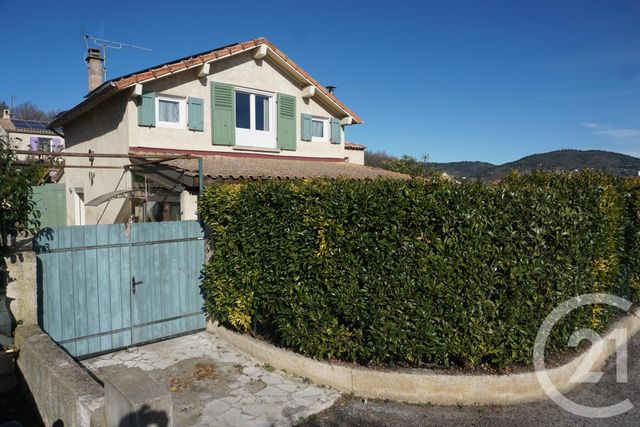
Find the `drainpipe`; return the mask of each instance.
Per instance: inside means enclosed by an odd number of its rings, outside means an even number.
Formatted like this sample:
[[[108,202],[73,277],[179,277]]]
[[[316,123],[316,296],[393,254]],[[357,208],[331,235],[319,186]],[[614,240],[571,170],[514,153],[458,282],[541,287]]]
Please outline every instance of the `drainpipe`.
[[[203,192],[203,160],[200,156],[200,158],[198,158],[198,174],[199,192],[199,196],[201,196]]]
[[[202,157],[199,157],[198,160],[198,205],[200,202],[203,191],[203,161]],[[198,213],[199,218],[197,219],[201,220],[200,216]]]

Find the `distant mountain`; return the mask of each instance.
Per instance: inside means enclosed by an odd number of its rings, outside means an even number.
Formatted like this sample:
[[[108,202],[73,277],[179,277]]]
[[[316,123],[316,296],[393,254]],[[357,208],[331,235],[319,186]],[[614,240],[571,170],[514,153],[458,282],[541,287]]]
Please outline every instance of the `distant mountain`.
[[[500,178],[514,170],[520,172],[530,172],[535,170],[552,171],[570,171],[588,168],[605,171],[620,176],[636,176],[640,170],[640,158],[617,153],[598,150],[574,150],[566,149],[527,156],[515,161],[499,165],[494,165],[490,163],[474,161],[469,161],[445,163],[432,163],[446,173],[459,178],[464,177],[474,179],[492,180]]]

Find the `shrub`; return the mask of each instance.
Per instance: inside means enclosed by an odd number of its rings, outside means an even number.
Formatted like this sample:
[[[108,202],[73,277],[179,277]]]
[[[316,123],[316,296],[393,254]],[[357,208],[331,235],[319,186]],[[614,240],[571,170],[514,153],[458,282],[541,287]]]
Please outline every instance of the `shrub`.
[[[632,262],[632,252],[638,255],[638,216],[631,216],[634,205],[637,214],[639,187],[593,171],[574,174],[512,176],[497,186],[474,183],[456,183],[438,179],[402,181],[303,180],[251,182],[208,186],[198,208],[210,230],[214,251],[204,274],[205,308],[214,319],[241,332],[254,331],[281,345],[312,357],[341,359],[365,364],[388,364],[477,366],[484,363],[496,366],[530,362],[535,335],[545,316],[560,303],[578,294],[600,291],[624,295],[640,287],[637,261]],[[599,307],[585,307],[554,328],[547,349],[559,352],[576,326],[602,328],[612,313]]]

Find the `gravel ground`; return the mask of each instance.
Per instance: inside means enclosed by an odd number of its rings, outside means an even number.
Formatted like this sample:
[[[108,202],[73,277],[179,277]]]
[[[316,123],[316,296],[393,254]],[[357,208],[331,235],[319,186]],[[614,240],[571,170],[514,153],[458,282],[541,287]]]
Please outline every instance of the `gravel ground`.
[[[595,407],[604,407],[628,399],[635,405],[630,411],[612,418],[598,419],[585,418],[571,414],[550,401],[531,404],[508,406],[444,407],[439,406],[415,405],[381,401],[371,401],[350,397],[343,397],[332,407],[307,419],[300,425],[308,427],[357,425],[362,426],[424,426],[428,425],[483,426],[593,426],[640,426],[640,333],[628,342],[628,383],[620,384],[616,382],[616,359],[615,355],[609,359],[603,371],[605,373],[598,383],[585,385],[567,394],[567,397],[578,403]]]

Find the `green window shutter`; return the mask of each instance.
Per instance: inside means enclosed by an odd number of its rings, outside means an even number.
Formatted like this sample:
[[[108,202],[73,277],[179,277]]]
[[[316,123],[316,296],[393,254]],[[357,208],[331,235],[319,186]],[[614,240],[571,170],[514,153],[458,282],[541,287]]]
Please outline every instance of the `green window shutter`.
[[[310,114],[302,113],[301,116],[301,139],[304,141],[311,141],[312,137],[312,130],[311,132],[312,125],[312,117]]]
[[[330,140],[332,144],[339,144],[341,143],[340,120],[333,118],[331,118],[330,123]]]
[[[212,145],[235,145],[235,120],[234,101],[235,97],[234,86],[227,84],[211,82],[211,109],[212,131]]]
[[[204,101],[200,98],[188,97],[187,101],[188,107],[188,129],[196,131],[203,131],[204,129],[203,123],[204,119],[204,114],[203,107]]]
[[[283,150],[296,150],[296,97],[279,93],[277,95],[277,147]]]
[[[148,92],[143,94],[137,98],[138,116],[138,122],[139,126],[155,126],[155,92]]]

